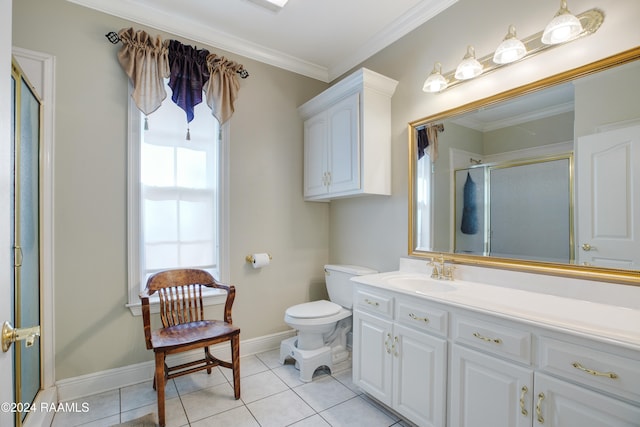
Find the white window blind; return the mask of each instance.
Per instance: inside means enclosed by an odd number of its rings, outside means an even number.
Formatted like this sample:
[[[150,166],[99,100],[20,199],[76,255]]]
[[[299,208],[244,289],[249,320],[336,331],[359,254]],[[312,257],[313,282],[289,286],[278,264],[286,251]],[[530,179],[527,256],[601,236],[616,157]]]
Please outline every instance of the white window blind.
[[[222,180],[220,156],[222,144],[219,124],[205,103],[195,106],[195,118],[187,125],[185,112],[171,101],[171,89],[167,86],[167,97],[160,108],[146,118],[130,101],[129,192],[129,258],[129,306],[137,308],[140,302],[138,295],[145,285],[148,277],[157,271],[176,268],[198,268],[207,270],[220,280],[220,245],[221,229],[220,198],[223,193],[220,188]],[[187,129],[190,137],[187,141]]]

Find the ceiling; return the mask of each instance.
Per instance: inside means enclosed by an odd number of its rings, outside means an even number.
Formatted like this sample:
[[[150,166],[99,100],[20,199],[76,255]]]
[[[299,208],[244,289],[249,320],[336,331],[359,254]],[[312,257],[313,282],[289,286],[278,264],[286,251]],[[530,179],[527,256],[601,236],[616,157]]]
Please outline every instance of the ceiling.
[[[459,0],[326,0],[290,0],[282,10],[275,12],[246,0],[67,0],[75,3],[237,54],[326,82],[331,81],[419,26]]]
[[[496,104],[492,106],[485,107],[452,119],[454,123],[483,132],[491,131],[557,115],[574,110],[574,87],[572,83],[566,83],[561,85],[551,87]]]

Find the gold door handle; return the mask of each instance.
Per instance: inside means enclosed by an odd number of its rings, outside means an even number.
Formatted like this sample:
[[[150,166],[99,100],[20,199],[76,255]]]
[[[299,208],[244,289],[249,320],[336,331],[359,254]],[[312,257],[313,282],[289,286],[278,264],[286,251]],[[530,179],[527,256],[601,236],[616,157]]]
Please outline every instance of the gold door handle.
[[[528,412],[525,406],[525,397],[528,391],[528,389],[526,385],[522,387],[521,392],[520,400],[519,402],[522,415],[527,416]]]
[[[586,251],[596,250],[596,248],[587,243],[583,243],[585,244],[582,244],[582,248],[585,252]]]
[[[13,342],[25,340],[25,346],[29,347],[33,345],[36,337],[40,336],[40,325],[29,328],[21,328],[15,329],[9,321],[5,321],[2,328],[2,335],[1,339],[3,352],[7,352],[10,348]]]
[[[393,349],[389,347],[389,341],[391,338],[391,334],[389,333],[387,333],[387,339],[385,339],[384,346],[385,344],[386,352],[389,354],[391,354],[392,350]]]
[[[540,392],[538,396],[538,398],[536,406],[536,410],[537,420],[540,424],[544,424],[544,419],[542,415],[542,410],[541,406],[543,401],[545,397],[544,393]]]
[[[572,365],[575,368],[594,376],[602,376],[607,377],[613,379],[617,379],[618,377],[617,373],[611,372],[601,372],[587,368],[583,366],[578,362],[573,362]]]
[[[503,341],[499,338],[489,338],[484,336],[477,332],[476,332],[472,334],[474,335],[473,336],[486,342],[491,342],[497,344],[501,344],[502,342]]]

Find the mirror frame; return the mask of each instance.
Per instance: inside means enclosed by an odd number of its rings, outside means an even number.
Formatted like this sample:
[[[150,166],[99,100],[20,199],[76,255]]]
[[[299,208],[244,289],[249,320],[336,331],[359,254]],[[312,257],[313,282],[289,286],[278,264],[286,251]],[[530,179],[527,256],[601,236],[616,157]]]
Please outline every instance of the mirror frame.
[[[414,183],[416,151],[415,128],[421,126],[475,110],[520,96],[583,77],[640,59],[640,46],[580,67],[576,68],[485,98],[408,123],[409,160],[408,229],[408,255],[413,257],[431,259],[442,256],[447,261],[454,263],[543,274],[640,286],[640,271],[556,263],[453,253],[417,250],[415,246],[414,225],[415,219],[414,215],[415,187]]]

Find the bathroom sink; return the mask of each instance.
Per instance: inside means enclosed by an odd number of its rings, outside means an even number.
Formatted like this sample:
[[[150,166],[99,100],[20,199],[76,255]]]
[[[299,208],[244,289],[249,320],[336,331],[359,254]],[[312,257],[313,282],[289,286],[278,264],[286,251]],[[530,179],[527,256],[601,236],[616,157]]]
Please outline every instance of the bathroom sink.
[[[453,285],[429,278],[425,277],[408,276],[402,277],[389,278],[388,283],[394,288],[407,291],[425,294],[433,292],[445,292],[452,291],[456,289]]]

